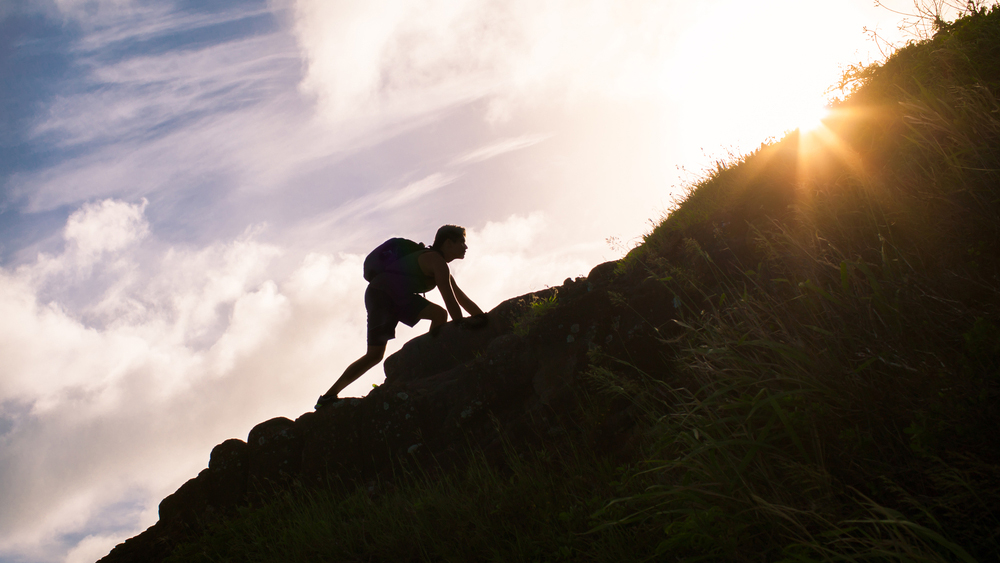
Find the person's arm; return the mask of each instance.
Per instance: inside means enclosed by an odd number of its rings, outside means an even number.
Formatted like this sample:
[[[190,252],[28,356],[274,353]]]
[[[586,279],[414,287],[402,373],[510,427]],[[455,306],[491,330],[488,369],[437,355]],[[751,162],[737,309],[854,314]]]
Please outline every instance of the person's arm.
[[[453,320],[457,320],[463,317],[461,309],[451,282],[452,278],[450,272],[447,262],[436,252],[429,252],[420,258],[426,257],[427,264],[433,275],[437,286],[445,303],[448,312]]]
[[[482,310],[469,298],[464,293],[458,286],[453,277],[451,277],[451,284],[458,302],[471,316],[484,314]]]

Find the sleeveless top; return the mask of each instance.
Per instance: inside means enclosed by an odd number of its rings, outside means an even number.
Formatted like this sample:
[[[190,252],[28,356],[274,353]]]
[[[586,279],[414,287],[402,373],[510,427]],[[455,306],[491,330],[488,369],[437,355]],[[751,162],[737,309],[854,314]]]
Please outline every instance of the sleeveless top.
[[[372,282],[374,284],[378,281],[378,285],[387,284],[394,290],[409,293],[426,293],[436,287],[436,281],[433,275],[424,274],[418,262],[420,256],[432,250],[426,249],[412,253],[387,266],[385,271],[377,276]],[[384,280],[378,280],[384,276]]]

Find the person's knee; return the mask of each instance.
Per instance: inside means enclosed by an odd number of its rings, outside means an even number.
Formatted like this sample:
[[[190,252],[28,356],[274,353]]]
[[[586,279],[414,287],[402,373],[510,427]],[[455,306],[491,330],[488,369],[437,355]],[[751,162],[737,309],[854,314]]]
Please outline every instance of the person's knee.
[[[430,312],[430,319],[433,324],[441,324],[446,323],[448,318],[448,314],[446,310],[436,305]]]
[[[369,347],[365,357],[371,362],[375,362],[376,363],[382,360],[385,350],[385,346],[373,346]]]

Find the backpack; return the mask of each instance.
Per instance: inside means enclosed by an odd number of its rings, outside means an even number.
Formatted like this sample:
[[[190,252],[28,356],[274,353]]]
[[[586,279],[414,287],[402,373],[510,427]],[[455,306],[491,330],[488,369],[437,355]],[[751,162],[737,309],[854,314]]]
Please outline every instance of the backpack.
[[[405,256],[426,248],[424,244],[403,238],[391,238],[372,250],[365,259],[363,265],[363,275],[365,280],[370,282],[379,274],[386,271],[387,267]]]

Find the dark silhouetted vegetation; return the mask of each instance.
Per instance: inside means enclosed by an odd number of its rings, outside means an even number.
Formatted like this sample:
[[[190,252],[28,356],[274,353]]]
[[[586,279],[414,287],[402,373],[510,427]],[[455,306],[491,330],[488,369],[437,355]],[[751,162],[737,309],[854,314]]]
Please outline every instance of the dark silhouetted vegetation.
[[[502,469],[477,459],[461,471],[440,475],[411,474],[374,493],[298,490],[212,526],[201,541],[178,547],[173,561],[943,561],[1000,561],[1000,248],[1000,8],[976,8],[956,22],[941,22],[934,37],[905,46],[882,64],[851,70],[845,80],[850,90],[820,131],[794,133],[707,173],[619,265],[620,275],[639,272],[676,298],[681,326],[662,339],[663,372],[639,371],[631,360],[593,354],[586,410],[622,400],[641,410],[642,445],[625,459],[590,450],[585,441],[554,450],[514,453]]]

